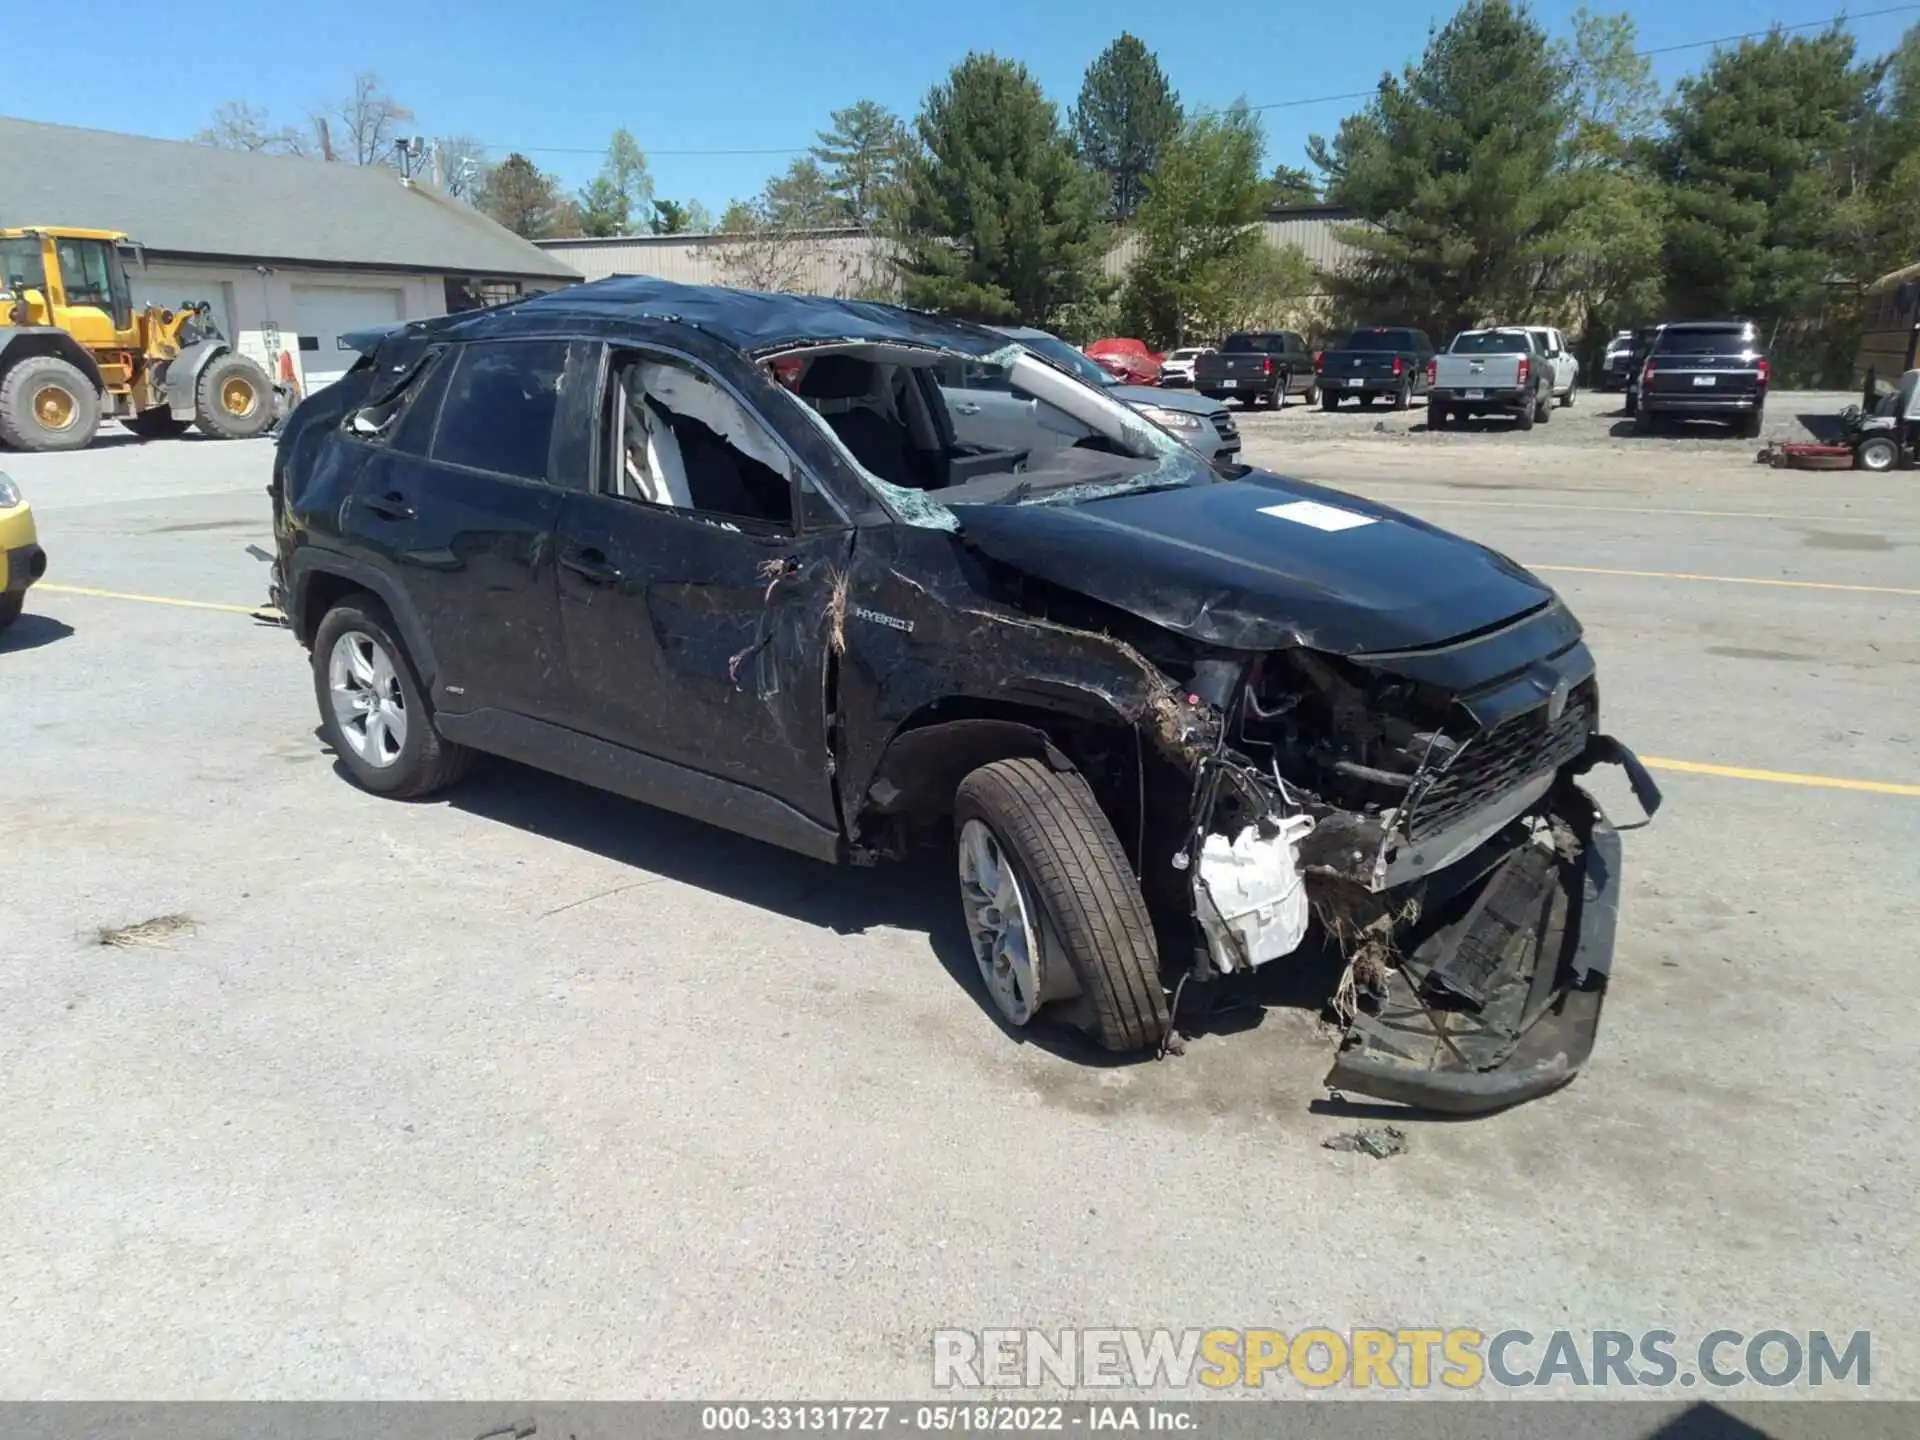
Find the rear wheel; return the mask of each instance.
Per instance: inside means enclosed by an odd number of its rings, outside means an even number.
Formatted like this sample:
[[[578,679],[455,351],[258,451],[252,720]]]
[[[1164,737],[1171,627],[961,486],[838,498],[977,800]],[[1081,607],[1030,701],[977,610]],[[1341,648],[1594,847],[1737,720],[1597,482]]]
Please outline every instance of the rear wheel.
[[[1402,381],[1392,400],[1392,409],[1404,411],[1410,407],[1412,392],[1412,383],[1409,379]]]
[[[1763,412],[1758,408],[1741,416],[1736,422],[1735,434],[1742,438],[1753,439],[1760,437],[1763,426]]]
[[[1125,854],[1085,780],[1028,757],[994,762],[972,772],[959,786],[955,802],[960,890],[967,930],[990,998],[1009,1024],[1023,1027],[1051,1000],[1078,989],[1086,1004],[1092,1037],[1108,1051],[1138,1051],[1158,1044],[1171,1026],[1151,922]]]
[[[1447,428],[1450,418],[1447,408],[1441,402],[1430,400],[1428,404],[1428,428],[1435,431]]]
[[[1634,434],[1638,436],[1646,436],[1653,433],[1654,425],[1654,417],[1651,413],[1644,410],[1637,409],[1633,412],[1634,418]]]
[[[1341,397],[1329,391],[1323,390],[1320,395],[1320,401],[1323,411],[1330,412],[1334,411],[1338,408]]]
[[[1577,392],[1577,380],[1570,383],[1564,396],[1558,402],[1561,408],[1570,408],[1574,403]]]
[[[1882,472],[1893,469],[1898,459],[1898,448],[1890,437],[1874,436],[1861,441],[1855,452],[1855,467],[1867,471]]]
[[[195,422],[204,434],[224,439],[242,439],[262,435],[272,422],[273,387],[264,370],[245,356],[229,352],[216,357],[201,371],[196,388]]]
[[[1536,419],[1536,407],[1530,404],[1521,409],[1515,416],[1515,424],[1517,429],[1523,431],[1530,431],[1534,426]]]
[[[0,438],[13,448],[29,451],[64,451],[82,449],[92,441],[100,421],[101,401],[91,379],[76,365],[55,355],[36,355],[18,360],[0,382]]]
[[[123,426],[136,435],[145,439],[175,438],[185,433],[192,422],[175,419],[167,407],[158,407],[122,419]]]
[[[1552,417],[1553,405],[1553,397],[1550,388],[1542,388],[1534,412],[1534,417],[1537,423],[1549,423]]]

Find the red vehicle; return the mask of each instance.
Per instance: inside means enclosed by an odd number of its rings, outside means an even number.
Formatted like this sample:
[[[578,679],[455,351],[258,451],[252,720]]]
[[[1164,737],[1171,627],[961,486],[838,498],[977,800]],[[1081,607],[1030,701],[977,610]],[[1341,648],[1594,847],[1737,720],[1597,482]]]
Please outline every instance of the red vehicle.
[[[1158,384],[1163,356],[1149,350],[1143,341],[1135,338],[1104,338],[1087,345],[1085,353],[1124,383],[1150,386]]]

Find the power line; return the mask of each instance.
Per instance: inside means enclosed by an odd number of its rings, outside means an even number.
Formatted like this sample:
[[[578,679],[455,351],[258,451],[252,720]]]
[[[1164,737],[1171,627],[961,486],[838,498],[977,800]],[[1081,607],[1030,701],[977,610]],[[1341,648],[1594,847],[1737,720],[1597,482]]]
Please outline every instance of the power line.
[[[1826,18],[1647,49],[1634,52],[1638,57],[1644,58],[1762,38],[1774,32],[1789,33],[1920,11],[1920,3],[1908,3],[1852,13],[1842,12]],[[694,158],[744,156],[782,156],[807,154],[813,147],[681,149],[647,149],[648,157]],[[1377,87],[1363,91],[1271,102],[1245,107],[1251,112],[1261,112],[1372,98],[1377,92]],[[517,151],[524,154],[604,155],[604,147],[548,147],[484,143],[482,147],[489,151]],[[1193,112],[1202,115],[1222,113],[1226,107],[1214,107]]]

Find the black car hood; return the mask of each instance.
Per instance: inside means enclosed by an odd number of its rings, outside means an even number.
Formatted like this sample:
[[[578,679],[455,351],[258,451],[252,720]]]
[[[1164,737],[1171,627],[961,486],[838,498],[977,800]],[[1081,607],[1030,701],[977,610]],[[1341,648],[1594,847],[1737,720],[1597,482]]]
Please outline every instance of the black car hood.
[[[1256,472],[1237,480],[1058,504],[952,505],[964,539],[985,555],[1201,642],[1233,649],[1261,650],[1299,646],[1345,655],[1429,647],[1512,619],[1551,602],[1554,592],[1515,563],[1493,551],[1395,510],[1335,490]],[[1262,513],[1298,502],[1314,502],[1340,513]]]

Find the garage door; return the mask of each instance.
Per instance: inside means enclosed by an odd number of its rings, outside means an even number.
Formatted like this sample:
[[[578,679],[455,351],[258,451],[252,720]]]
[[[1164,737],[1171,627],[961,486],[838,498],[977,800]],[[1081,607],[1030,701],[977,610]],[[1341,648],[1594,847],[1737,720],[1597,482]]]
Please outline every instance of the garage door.
[[[400,292],[393,289],[349,287],[295,287],[295,328],[298,334],[303,387],[308,394],[340,377],[350,369],[358,355],[341,339],[346,333],[393,323],[402,318]]]
[[[235,337],[232,283],[196,270],[150,265],[144,270],[135,263],[128,266],[130,287],[136,309],[151,306],[174,309],[193,302],[204,301],[211,305],[211,319],[230,340]]]

